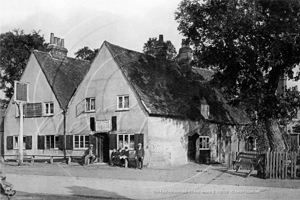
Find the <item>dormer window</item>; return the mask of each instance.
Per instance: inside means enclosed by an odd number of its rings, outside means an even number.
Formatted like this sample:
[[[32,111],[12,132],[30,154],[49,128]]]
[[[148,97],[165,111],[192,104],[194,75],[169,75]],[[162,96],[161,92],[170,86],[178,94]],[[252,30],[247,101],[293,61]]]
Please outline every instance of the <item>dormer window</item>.
[[[117,97],[117,110],[129,110],[129,95],[121,95]]]
[[[208,119],[210,115],[209,106],[210,105],[205,104],[201,104],[201,115],[206,119]]]
[[[94,112],[95,110],[95,98],[86,98],[85,101],[86,106],[85,109],[86,112]]]

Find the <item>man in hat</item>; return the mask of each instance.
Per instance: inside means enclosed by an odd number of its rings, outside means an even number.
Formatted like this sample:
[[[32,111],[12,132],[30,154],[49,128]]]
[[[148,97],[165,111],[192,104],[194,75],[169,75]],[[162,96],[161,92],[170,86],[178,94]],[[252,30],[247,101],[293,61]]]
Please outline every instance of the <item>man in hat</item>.
[[[87,165],[90,163],[87,161],[91,161],[91,163],[93,163],[96,157],[95,156],[93,152],[93,144],[90,144],[89,147],[85,152],[85,160],[84,164]]]
[[[138,148],[136,150],[136,154],[135,158],[136,162],[136,169],[139,165],[140,162],[141,164],[140,169],[144,168],[143,167],[144,150],[142,147],[142,144],[140,143],[138,143]]]

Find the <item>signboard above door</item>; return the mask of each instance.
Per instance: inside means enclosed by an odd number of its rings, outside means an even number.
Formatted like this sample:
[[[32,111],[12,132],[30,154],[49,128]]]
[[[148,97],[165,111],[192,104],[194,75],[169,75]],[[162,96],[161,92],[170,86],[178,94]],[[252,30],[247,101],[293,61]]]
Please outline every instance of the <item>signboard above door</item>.
[[[107,132],[111,130],[111,125],[110,120],[98,120],[100,121],[96,121],[96,132]]]

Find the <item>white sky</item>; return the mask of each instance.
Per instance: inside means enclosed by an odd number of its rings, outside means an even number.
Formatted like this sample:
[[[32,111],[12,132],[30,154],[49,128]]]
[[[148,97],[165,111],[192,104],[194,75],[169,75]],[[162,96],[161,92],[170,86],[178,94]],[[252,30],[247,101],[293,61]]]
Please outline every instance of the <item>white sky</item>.
[[[33,30],[41,30],[40,34],[44,36],[46,42],[49,43],[51,32],[57,37],[65,39],[65,46],[69,51],[68,56],[74,57],[74,52],[86,45],[92,49],[100,47],[104,40],[123,47],[141,52],[144,44],[150,37],[156,37],[160,34],[164,34],[164,40],[170,40],[176,48],[177,52],[180,47],[182,37],[179,33],[177,29],[178,24],[175,20],[174,14],[181,0],[50,0],[0,0],[0,32],[3,33],[17,29],[24,30],[26,34]]]

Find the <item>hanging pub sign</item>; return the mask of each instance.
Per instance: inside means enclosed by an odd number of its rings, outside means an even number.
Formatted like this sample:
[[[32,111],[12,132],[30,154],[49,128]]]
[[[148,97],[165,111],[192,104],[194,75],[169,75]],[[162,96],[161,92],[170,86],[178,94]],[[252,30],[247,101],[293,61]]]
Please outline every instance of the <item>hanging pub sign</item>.
[[[107,132],[111,130],[111,125],[110,120],[98,120],[100,121],[96,121],[96,132]]]

